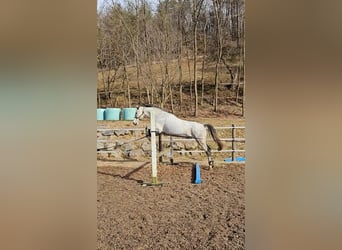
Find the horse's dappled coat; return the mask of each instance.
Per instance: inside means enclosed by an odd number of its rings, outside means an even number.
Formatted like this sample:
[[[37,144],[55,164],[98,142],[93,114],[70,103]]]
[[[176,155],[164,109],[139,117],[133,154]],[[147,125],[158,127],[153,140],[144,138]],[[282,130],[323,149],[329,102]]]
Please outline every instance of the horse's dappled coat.
[[[135,118],[133,122],[134,126],[138,124],[140,119],[142,119],[145,115],[150,117],[150,112],[153,111],[155,115],[156,127],[156,131],[167,135],[174,136],[189,138],[193,138],[200,144],[207,154],[209,166],[212,167],[213,165],[213,161],[211,157],[211,152],[209,147],[206,143],[207,132],[206,127],[209,129],[210,133],[214,140],[218,145],[218,149],[221,150],[223,145],[217,135],[216,131],[212,125],[208,124],[203,124],[196,122],[183,120],[177,117],[173,114],[169,113],[158,108],[154,107],[139,106],[136,111]]]

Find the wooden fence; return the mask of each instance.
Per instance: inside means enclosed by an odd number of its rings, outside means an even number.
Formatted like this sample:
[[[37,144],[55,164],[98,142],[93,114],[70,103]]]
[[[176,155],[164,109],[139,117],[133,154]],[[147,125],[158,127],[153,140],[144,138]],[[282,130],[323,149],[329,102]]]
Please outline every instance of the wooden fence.
[[[230,149],[215,150],[211,150],[212,153],[230,153],[231,157],[231,162],[236,162],[237,154],[245,154],[245,140],[244,136],[245,132],[245,126],[235,126],[233,123],[231,126],[215,127],[221,141],[230,143]],[[185,138],[163,135],[159,136],[158,145],[159,152],[163,151],[162,145],[166,143],[169,144],[170,152],[169,154],[170,162],[174,163],[175,153],[205,153],[205,151],[196,149],[192,150],[181,149],[181,150],[176,149],[174,145],[177,141],[184,142],[195,141],[195,139],[189,138]],[[109,128],[99,127],[96,132],[103,132],[116,130],[119,131],[129,131],[136,132],[140,131],[140,133],[132,136],[132,138],[126,142],[135,141],[135,139],[139,139],[146,129],[147,128]],[[115,142],[115,140],[103,139],[97,139],[97,143],[104,142],[110,143],[111,142]],[[116,150],[98,150],[97,153],[110,153]],[[207,140],[207,144],[213,143],[213,140],[210,136]],[[241,160],[238,161],[241,162]]]
[[[231,153],[231,160],[232,162],[236,162],[236,153],[244,153],[245,155],[245,149],[237,148],[236,142],[240,142],[244,144],[245,144],[245,138],[243,137],[236,137],[236,131],[239,130],[245,130],[245,126],[237,126],[233,125],[224,127],[216,127],[214,128],[218,131],[223,130],[230,130],[230,137],[220,137],[220,140],[223,141],[230,142],[231,148],[232,149],[215,150],[211,150],[211,152],[216,153]],[[183,138],[170,136],[166,136],[170,138],[169,139],[164,140],[159,137],[159,151],[163,151],[160,145],[162,145],[162,142],[169,141],[170,143],[170,160],[172,164],[174,161],[174,153],[176,152],[183,153],[187,152],[188,153],[203,153],[206,151],[202,150],[176,150],[173,148],[174,142],[179,141],[195,141],[195,139],[189,138]],[[207,141],[213,141],[213,139],[208,137]]]

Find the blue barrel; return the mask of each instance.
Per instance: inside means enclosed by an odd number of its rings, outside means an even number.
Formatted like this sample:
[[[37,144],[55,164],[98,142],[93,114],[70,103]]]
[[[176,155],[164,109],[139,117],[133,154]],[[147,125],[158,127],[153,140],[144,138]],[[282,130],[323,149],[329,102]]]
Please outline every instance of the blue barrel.
[[[120,115],[121,109],[119,108],[106,108],[104,112],[104,119],[107,120],[120,120]]]
[[[136,111],[136,108],[123,108],[123,120],[134,120]]]
[[[97,108],[97,120],[104,120],[104,113],[105,109],[103,109],[99,108],[98,110]]]

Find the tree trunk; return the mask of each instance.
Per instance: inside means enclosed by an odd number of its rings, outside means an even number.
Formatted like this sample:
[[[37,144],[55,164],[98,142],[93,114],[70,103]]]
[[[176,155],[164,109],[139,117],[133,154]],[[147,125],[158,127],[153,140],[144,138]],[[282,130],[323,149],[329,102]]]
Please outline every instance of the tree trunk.
[[[193,98],[192,83],[191,71],[190,62],[189,52],[187,49],[187,59],[188,67],[189,77],[189,81],[190,87],[189,85],[190,91],[190,102],[192,103]],[[193,108],[192,110],[192,105],[190,105],[190,109],[192,112]]]
[[[183,33],[184,29],[183,24],[184,21],[183,16],[183,3],[185,3],[181,0],[177,3],[179,4],[178,9],[177,21],[179,38],[178,41],[178,55],[177,59],[178,63],[178,74],[179,94],[179,111],[182,112],[183,110],[183,95],[182,72],[182,66],[183,46]]]
[[[219,69],[219,60],[217,60],[215,67],[215,88],[214,105],[214,111],[217,112],[218,110],[218,85]]]
[[[204,49],[204,53],[202,63],[201,80],[201,99],[200,103],[202,107],[203,106],[204,92],[204,70],[205,62],[207,51],[206,33],[207,21],[207,20],[206,18],[203,33],[203,39]]]
[[[221,24],[220,13],[219,11],[221,10],[220,1],[216,0],[213,0],[215,16],[216,20],[216,36],[217,42],[217,57],[215,71],[215,96],[214,111],[217,112],[218,110],[218,95],[219,77],[219,66],[221,61],[222,53],[222,43]]]
[[[141,70],[139,61],[138,60],[137,55],[136,57],[136,77],[138,90],[139,100],[139,104],[141,103],[142,99],[141,93],[140,78],[140,74]]]
[[[194,85],[195,101],[195,105],[194,116],[197,117],[198,115],[198,98],[197,81],[197,19],[196,22],[194,26],[194,57],[193,70],[194,70],[193,74],[194,78]]]
[[[131,107],[131,100],[130,87],[127,71],[126,66],[126,62],[123,67],[124,72],[123,75],[123,87],[126,82],[125,98],[124,105],[130,107]]]
[[[173,93],[172,86],[173,85],[169,84],[170,99],[171,112],[174,113],[174,109],[173,98]]]
[[[179,111],[182,112],[183,102],[183,92],[182,75],[182,55],[180,51],[180,54],[178,56],[178,76],[179,92]]]
[[[198,51],[197,44],[197,31],[199,16],[200,14],[203,1],[204,0],[194,0],[193,3],[193,41],[194,39],[193,48],[193,60],[194,60],[193,64],[193,68],[194,72],[193,71],[194,81],[194,91],[195,95],[194,116],[197,117],[198,115],[198,98],[197,79],[197,49]]]
[[[181,54],[182,56],[181,52],[178,53],[180,53],[178,57],[178,76],[179,92],[179,108],[180,112],[182,112],[183,100],[183,93],[182,76],[182,61]],[[179,50],[182,51],[182,49]]]

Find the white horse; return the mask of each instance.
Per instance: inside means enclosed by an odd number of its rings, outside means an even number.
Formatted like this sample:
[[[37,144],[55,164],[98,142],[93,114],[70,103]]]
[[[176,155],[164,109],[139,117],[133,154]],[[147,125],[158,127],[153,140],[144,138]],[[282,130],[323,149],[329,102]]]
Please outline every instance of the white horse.
[[[161,134],[189,138],[194,138],[197,142],[205,151],[208,158],[208,163],[210,168],[213,168],[214,163],[211,157],[211,151],[210,147],[206,144],[206,140],[207,134],[206,128],[208,128],[212,137],[218,146],[218,150],[222,150],[223,144],[218,137],[215,129],[212,125],[208,124],[203,124],[195,122],[183,120],[178,118],[174,115],[170,113],[164,111],[156,107],[146,105],[144,106],[138,106],[135,114],[135,118],[132,124],[137,125],[141,119],[145,116],[150,117],[150,112],[153,110],[155,114],[156,127],[156,131]]]

